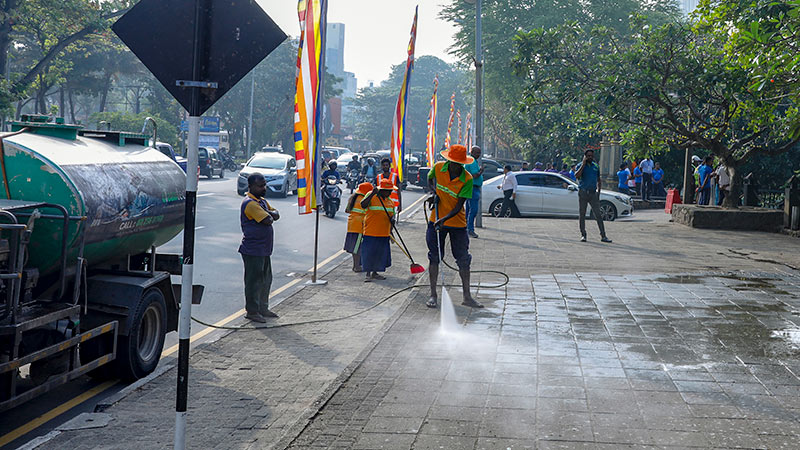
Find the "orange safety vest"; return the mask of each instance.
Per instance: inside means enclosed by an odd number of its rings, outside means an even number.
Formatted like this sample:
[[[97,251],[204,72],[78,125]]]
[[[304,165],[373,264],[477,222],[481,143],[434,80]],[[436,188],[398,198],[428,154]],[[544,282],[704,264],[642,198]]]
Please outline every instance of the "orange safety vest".
[[[367,211],[361,207],[360,202],[365,196],[356,192],[354,205],[349,214],[347,225],[347,233],[363,233],[364,223],[364,218]]]
[[[363,235],[374,237],[389,237],[391,230],[391,226],[390,217],[394,216],[395,210],[393,206],[390,202],[381,199],[376,195],[372,197],[369,205],[365,210]]]
[[[399,190],[395,190],[391,193],[390,198],[394,204],[395,208],[400,208]],[[399,188],[398,183],[398,177],[396,172],[390,172],[391,176],[389,178],[393,185]],[[386,179],[382,171],[377,178],[377,185],[380,185],[381,180]]]

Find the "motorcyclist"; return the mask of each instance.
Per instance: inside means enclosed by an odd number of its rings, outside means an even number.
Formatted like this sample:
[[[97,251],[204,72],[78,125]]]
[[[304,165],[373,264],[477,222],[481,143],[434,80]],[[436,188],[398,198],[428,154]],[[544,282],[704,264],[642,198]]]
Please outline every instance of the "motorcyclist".
[[[337,182],[341,181],[341,177],[337,169],[337,165],[336,161],[329,161],[329,168],[322,173],[321,179],[323,183],[328,177],[332,176],[336,178]]]
[[[358,156],[353,154],[352,161],[348,162],[347,169],[348,172],[353,171],[361,172],[362,166],[360,162],[358,160]]]
[[[365,178],[365,181],[372,183],[373,185],[376,184],[376,180],[378,173],[378,169],[373,158],[367,158],[367,165],[363,166],[362,174]]]

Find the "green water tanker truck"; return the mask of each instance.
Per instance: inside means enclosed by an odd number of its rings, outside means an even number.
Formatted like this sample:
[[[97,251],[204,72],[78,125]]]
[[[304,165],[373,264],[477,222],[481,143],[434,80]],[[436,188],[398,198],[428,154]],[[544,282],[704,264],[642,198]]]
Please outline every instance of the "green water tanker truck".
[[[185,173],[175,162],[150,145],[149,135],[104,130],[86,130],[49,116],[22,116],[22,121],[13,123],[11,133],[0,136],[0,411],[6,410],[85,374],[97,377],[119,377],[132,381],[153,372],[160,358],[166,333],[176,330],[181,286],[173,283],[173,276],[180,276],[181,262],[179,256],[156,253],[155,248],[173,239],[183,229]],[[193,301],[199,302],[203,287],[193,288]]]

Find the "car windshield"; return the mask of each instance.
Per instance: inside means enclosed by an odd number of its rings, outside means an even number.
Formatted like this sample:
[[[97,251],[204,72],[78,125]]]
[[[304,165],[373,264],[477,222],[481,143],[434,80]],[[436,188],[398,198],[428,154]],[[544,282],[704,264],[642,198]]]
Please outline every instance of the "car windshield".
[[[249,162],[248,166],[253,168],[274,169],[284,169],[286,165],[286,159],[274,157],[274,156],[265,155],[263,156],[254,156],[253,159]]]

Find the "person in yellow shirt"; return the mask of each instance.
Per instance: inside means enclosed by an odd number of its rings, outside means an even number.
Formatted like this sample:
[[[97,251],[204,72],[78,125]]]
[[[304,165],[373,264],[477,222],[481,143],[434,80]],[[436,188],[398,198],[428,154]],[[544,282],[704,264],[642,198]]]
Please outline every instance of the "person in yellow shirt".
[[[372,191],[374,187],[371,183],[361,183],[354,194],[350,197],[345,212],[349,214],[347,225],[347,232],[344,246],[344,250],[352,255],[353,261],[353,271],[358,273],[362,271],[361,260],[360,241],[362,238],[364,223],[364,218],[366,211],[361,207],[360,203],[367,194]]]
[[[384,179],[379,184],[377,189],[373,189],[360,203],[361,207],[365,210],[364,225],[361,247],[362,254],[361,258],[362,268],[365,273],[365,282],[386,279],[377,272],[385,272],[386,268],[391,267],[390,234],[395,212],[394,205],[390,197],[392,193],[396,188],[389,179]]]
[[[431,212],[426,234],[426,241],[428,248],[429,267],[431,294],[426,306],[434,308],[438,305],[437,284],[440,258],[444,255],[444,246],[439,247],[439,243],[444,243],[446,236],[450,237],[451,249],[457,265],[462,283],[463,300],[462,305],[475,308],[484,308],[472,298],[470,291],[470,274],[471,256],[469,252],[469,238],[464,204],[473,195],[473,177],[463,166],[473,162],[473,158],[467,155],[467,148],[462,145],[453,145],[447,150],[440,152],[446,161],[436,163],[427,175],[433,201],[438,207],[438,218],[435,210]]]

